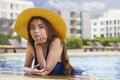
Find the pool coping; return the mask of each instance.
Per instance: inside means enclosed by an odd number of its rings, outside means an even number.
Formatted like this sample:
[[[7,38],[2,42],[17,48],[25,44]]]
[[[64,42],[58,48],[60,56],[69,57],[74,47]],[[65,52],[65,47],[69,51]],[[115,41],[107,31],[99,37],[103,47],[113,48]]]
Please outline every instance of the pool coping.
[[[0,72],[0,79],[3,80],[57,80],[55,79],[60,80],[117,80],[117,79],[103,78],[94,77],[84,76],[42,76],[44,77],[40,76],[28,75],[24,75],[24,73],[22,73],[16,72],[18,73],[14,72]]]
[[[100,51],[88,52],[84,52],[78,49],[74,49],[76,50],[68,50],[67,52],[70,57],[73,56],[120,56],[120,51]],[[9,52],[11,53],[0,53],[0,56],[14,56],[12,55],[17,56],[21,56],[25,55],[25,52],[19,52],[15,53]]]

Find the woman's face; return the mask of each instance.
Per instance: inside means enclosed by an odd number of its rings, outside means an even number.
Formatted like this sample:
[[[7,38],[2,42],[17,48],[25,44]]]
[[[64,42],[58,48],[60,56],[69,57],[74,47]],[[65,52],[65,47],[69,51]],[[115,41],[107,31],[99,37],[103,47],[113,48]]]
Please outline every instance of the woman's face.
[[[48,34],[46,29],[46,25],[42,20],[38,19],[33,19],[31,22],[29,28],[30,26],[30,33],[34,41],[35,40],[36,41],[38,37],[42,35],[42,36],[46,36],[46,38]]]

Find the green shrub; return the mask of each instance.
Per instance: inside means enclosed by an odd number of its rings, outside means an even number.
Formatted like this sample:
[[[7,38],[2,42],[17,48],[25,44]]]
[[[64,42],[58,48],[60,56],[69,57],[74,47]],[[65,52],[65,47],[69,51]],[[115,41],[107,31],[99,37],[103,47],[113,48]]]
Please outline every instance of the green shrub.
[[[0,33],[0,45],[9,45],[8,39],[7,35]]]
[[[101,38],[89,39],[82,39],[83,43],[83,45],[88,45],[87,42],[90,41],[95,42],[96,41],[100,42],[103,46],[109,46],[109,42],[116,42],[114,43],[119,42],[120,42],[120,37],[116,38],[117,37],[113,38]]]
[[[83,45],[88,45],[87,42],[89,41],[93,41],[90,39],[82,39]]]
[[[21,41],[21,40],[20,36],[14,36],[11,34],[6,34],[0,33],[0,45],[10,45],[9,41],[7,40],[10,39],[17,39],[20,43]]]
[[[70,49],[80,49],[82,46],[82,40],[80,38],[76,37],[67,37],[65,40],[67,48]]]
[[[95,40],[99,41],[101,44],[105,46],[109,46],[109,42],[116,42],[114,43],[119,42],[120,42],[120,38],[118,37],[119,38],[113,37],[111,38],[96,38]]]

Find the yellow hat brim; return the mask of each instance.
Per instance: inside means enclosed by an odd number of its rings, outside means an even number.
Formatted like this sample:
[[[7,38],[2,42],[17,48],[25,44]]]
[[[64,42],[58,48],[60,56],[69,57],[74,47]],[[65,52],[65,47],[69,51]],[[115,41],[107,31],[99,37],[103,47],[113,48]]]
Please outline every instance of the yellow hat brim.
[[[39,16],[44,18],[50,22],[55,30],[59,35],[62,39],[64,39],[66,35],[66,25],[64,21],[61,16],[57,13],[51,10],[43,8],[29,8],[25,10],[18,16],[18,17],[15,24],[14,29],[15,32],[22,37],[27,40],[28,40],[28,38],[27,25],[29,21],[31,18],[31,17],[35,16]]]

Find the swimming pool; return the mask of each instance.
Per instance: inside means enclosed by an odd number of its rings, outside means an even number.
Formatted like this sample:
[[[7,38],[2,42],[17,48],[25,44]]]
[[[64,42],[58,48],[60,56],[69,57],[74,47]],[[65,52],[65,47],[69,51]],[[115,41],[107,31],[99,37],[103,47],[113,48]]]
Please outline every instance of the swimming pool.
[[[120,56],[86,56],[84,57],[72,57],[71,56],[70,61],[73,66],[83,70],[89,74],[89,76],[95,77],[108,78],[113,78],[120,79]],[[0,72],[23,72],[24,56],[16,56],[18,57],[11,56],[5,57],[7,56],[3,57],[4,56],[0,57]]]
[[[70,60],[72,64],[72,65],[77,66],[81,69],[86,71],[90,76],[96,77],[109,78],[113,78],[120,79],[120,56],[88,56],[90,57],[86,56],[88,57],[74,57],[70,59],[72,60]]]

